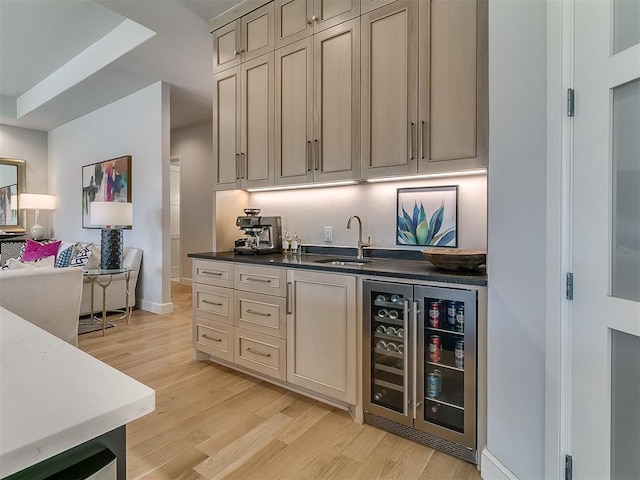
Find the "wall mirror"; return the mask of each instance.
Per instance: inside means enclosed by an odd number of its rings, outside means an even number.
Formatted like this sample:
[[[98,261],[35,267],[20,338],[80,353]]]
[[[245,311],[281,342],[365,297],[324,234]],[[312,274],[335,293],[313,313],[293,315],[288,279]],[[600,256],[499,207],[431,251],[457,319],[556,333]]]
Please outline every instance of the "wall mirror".
[[[26,212],[19,209],[18,200],[18,194],[25,193],[26,179],[26,162],[23,160],[0,157],[0,235],[23,234],[26,232]]]

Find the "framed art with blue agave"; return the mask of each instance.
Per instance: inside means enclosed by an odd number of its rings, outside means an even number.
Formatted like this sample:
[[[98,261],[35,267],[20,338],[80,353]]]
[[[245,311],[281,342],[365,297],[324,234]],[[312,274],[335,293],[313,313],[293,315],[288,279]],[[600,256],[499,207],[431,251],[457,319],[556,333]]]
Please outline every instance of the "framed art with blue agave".
[[[403,188],[397,190],[396,244],[411,246],[452,247],[458,247],[457,202],[457,186],[439,186],[437,187]]]

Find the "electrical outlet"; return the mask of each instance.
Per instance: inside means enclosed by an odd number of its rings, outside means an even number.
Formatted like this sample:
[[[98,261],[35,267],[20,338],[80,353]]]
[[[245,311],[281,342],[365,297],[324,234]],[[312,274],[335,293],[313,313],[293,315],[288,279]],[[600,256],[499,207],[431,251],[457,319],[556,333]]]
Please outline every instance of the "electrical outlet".
[[[325,226],[324,229],[324,241],[327,242],[332,242],[333,240],[333,231],[332,226]]]

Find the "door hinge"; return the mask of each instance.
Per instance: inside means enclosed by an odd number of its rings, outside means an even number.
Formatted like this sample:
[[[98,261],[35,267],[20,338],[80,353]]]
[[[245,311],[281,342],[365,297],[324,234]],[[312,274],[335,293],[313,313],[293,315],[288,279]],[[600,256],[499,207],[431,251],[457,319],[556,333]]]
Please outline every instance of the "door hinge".
[[[573,294],[574,282],[573,273],[569,272],[567,273],[566,274],[566,299],[569,300],[573,300]]]
[[[565,458],[565,480],[572,480],[572,456],[570,455],[566,455]]]
[[[567,91],[567,116],[572,117],[574,116],[575,93],[574,89],[570,88]]]

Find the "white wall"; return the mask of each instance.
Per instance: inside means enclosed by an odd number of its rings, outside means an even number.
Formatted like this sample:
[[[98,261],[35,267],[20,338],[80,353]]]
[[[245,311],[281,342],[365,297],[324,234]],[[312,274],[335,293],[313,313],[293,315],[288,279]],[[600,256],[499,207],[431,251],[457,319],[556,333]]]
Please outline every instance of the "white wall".
[[[213,167],[213,127],[211,121],[172,131],[171,136],[171,157],[180,156],[181,160],[181,198],[180,202],[181,216],[181,277],[187,281],[191,279],[191,259],[187,257],[187,253],[209,251],[213,250],[213,180],[214,176]]]
[[[26,160],[26,183],[25,192],[30,193],[49,193],[47,181],[48,174],[47,151],[47,133],[40,131],[9,126],[0,124],[0,156],[4,157]],[[41,211],[39,215],[39,221],[49,232],[56,212]],[[27,215],[27,231],[33,223],[35,212],[29,211]]]
[[[546,2],[541,0],[513,1],[489,0],[489,66],[490,134],[488,278],[488,415],[487,448],[489,452],[482,461],[490,458],[520,479],[539,479],[545,477],[544,461],[545,433],[545,315],[546,167]],[[483,464],[483,478],[505,478],[492,476],[497,470]]]
[[[486,249],[487,241],[487,179],[485,174],[384,183],[365,183],[360,185],[267,192],[255,192],[250,194],[248,206],[262,208],[261,215],[281,215],[283,220],[283,227],[291,234],[295,229],[301,237],[303,244],[344,246],[355,247],[358,239],[357,222],[352,224],[352,230],[345,229],[351,215],[360,215],[363,225],[363,238],[371,237],[372,246],[382,248],[412,248],[396,246],[396,219],[397,189],[431,186],[458,185],[458,222],[459,248]],[[334,241],[330,243],[323,241],[323,226],[333,226]],[[237,230],[237,238],[242,233],[233,225],[229,225]]]
[[[58,202],[54,225],[56,237],[61,239],[100,242],[100,229],[82,229],[81,202],[81,166],[125,155],[132,155],[132,201],[134,208],[134,224],[132,229],[124,232],[125,246],[143,248],[143,261],[137,289],[138,307],[158,313],[166,313],[172,310],[170,299],[170,252],[168,182],[169,174],[169,86],[159,82],[122,99],[50,131],[48,147],[49,155],[49,191],[57,196]]]

